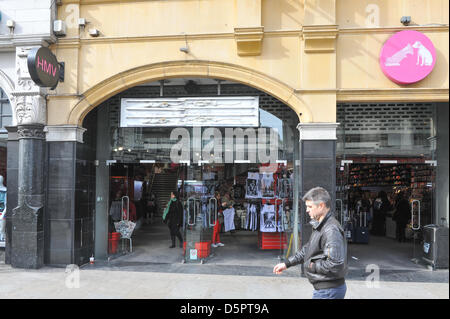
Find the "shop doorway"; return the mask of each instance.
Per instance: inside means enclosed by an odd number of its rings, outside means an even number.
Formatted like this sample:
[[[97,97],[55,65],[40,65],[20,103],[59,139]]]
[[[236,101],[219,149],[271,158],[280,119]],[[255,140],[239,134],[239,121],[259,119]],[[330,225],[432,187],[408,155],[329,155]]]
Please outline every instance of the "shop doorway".
[[[270,165],[244,163],[224,164],[157,163],[149,160],[138,162],[119,163],[115,160],[109,160],[110,190],[108,256],[113,259],[126,255],[126,262],[169,264],[178,263],[210,263],[220,265],[259,266],[271,266],[287,257],[293,250],[294,213],[293,208],[293,165],[284,161]],[[179,241],[176,237],[176,247],[170,248],[170,232],[162,217],[172,192],[177,192],[183,208],[183,222],[180,229],[183,239],[183,246],[179,248]],[[126,221],[133,227],[131,236],[115,235],[119,230],[119,223]]]
[[[337,171],[337,192],[336,198],[337,216],[345,231],[348,243],[349,259],[351,264],[356,267],[366,268],[370,265],[377,265],[380,269],[401,270],[422,267],[424,226],[434,223],[436,214],[435,209],[435,181],[436,161],[426,161],[422,159],[380,160],[370,162],[366,159],[355,158],[351,160],[342,160],[339,164]]]

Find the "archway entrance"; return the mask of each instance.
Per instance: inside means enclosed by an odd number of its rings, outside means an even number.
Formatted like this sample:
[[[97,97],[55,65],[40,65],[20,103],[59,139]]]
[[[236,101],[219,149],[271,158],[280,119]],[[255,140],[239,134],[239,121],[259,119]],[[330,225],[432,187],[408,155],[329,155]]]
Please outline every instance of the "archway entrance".
[[[83,127],[87,129],[85,143],[97,160],[95,186],[95,255],[112,257],[120,263],[144,264],[191,262],[270,268],[275,263],[293,253],[298,231],[296,224],[298,214],[297,195],[295,189],[298,149],[297,116],[288,106],[271,96],[254,88],[234,82],[200,78],[176,78],[138,85],[110,98],[94,109],[84,118]],[[171,191],[178,191],[184,209],[180,223],[184,245],[181,249],[177,238],[173,249],[169,248],[171,241],[168,227],[161,221]],[[130,240],[121,240],[117,247],[107,234],[117,232],[117,223],[124,219],[123,210],[136,225]]]

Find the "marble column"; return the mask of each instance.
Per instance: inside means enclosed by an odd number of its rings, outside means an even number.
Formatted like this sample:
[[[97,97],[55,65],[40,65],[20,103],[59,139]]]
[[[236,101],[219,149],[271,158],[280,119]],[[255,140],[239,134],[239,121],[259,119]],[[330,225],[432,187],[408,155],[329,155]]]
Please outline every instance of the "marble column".
[[[17,201],[18,193],[18,158],[19,150],[18,143],[19,145],[17,130],[17,126],[8,126],[4,128],[8,131],[7,154],[7,200],[8,204],[5,216],[5,230],[6,234],[5,257],[5,264],[11,264],[11,244],[10,246],[12,235],[11,218],[13,209],[17,207],[18,199]]]
[[[44,125],[34,124],[18,125],[19,152],[18,175],[18,206],[13,209],[13,213],[11,217],[12,235],[11,239],[11,266],[18,268],[29,268],[36,269],[42,267],[44,263],[44,229],[43,225],[44,195],[44,166],[45,140]]]
[[[12,210],[10,228],[10,235],[9,249],[11,266],[16,268],[35,269],[44,266],[44,225],[45,187],[45,160],[46,146],[44,128],[46,120],[46,103],[45,98],[46,90],[36,86],[30,77],[27,67],[27,56],[32,47],[16,47],[16,67],[17,77],[14,90],[12,94],[11,103],[15,109],[18,144],[18,153],[17,206]]]
[[[336,186],[336,129],[339,123],[301,123],[296,127],[299,131],[300,143],[300,171],[299,194],[299,199],[301,199],[306,192],[312,188],[319,186],[325,188],[330,194],[332,199],[331,208],[333,212],[335,208]],[[300,201],[301,203],[300,208],[301,240],[302,246],[306,243],[310,236],[313,228],[309,224],[309,218],[305,208],[304,202]]]

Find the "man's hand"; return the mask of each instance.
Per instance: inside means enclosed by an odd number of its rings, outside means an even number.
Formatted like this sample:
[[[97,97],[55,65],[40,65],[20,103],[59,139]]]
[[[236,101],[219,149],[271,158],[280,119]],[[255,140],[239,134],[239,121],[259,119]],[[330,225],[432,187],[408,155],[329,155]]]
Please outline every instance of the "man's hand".
[[[285,263],[281,263],[279,264],[278,264],[274,267],[273,272],[276,274],[281,274],[282,272],[283,271],[287,269],[287,268]]]

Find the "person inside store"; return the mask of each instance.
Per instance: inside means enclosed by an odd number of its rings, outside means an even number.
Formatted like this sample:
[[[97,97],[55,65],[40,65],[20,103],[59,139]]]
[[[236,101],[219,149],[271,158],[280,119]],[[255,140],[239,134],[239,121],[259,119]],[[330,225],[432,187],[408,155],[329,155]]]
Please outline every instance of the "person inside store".
[[[176,244],[176,238],[178,238],[180,242],[179,248],[183,248],[183,239],[181,234],[180,229],[183,223],[183,206],[179,197],[178,192],[174,191],[171,194],[171,198],[168,203],[164,211],[163,216],[163,222],[167,224],[169,228],[172,243],[169,248],[175,248]]]
[[[373,211],[372,207],[372,203],[370,199],[370,193],[368,192],[363,192],[362,195],[362,205],[363,211],[365,211],[367,215],[367,222],[368,226],[371,224]]]
[[[128,217],[127,206],[123,207],[122,205],[127,205],[126,201],[123,203],[123,190],[118,190],[115,195],[110,207],[110,211],[109,215],[111,220],[109,224],[123,220],[129,220],[133,222],[137,222],[137,218],[136,207],[132,200],[128,202],[130,212]]]
[[[392,211],[392,206],[389,200],[387,195],[385,191],[380,191],[376,199],[373,203],[373,216],[371,234],[377,236],[385,236],[386,232],[386,220],[387,212]]]
[[[223,211],[223,203],[227,203],[222,198],[220,192],[216,191],[215,193],[215,197],[217,201],[218,205],[218,217],[215,223],[213,230],[213,235],[211,245],[213,247],[220,247],[225,246],[224,244],[220,242],[220,232],[223,222],[224,224]]]
[[[406,196],[405,192],[400,192],[397,197],[396,205],[394,214],[393,219],[396,223],[396,238],[398,242],[406,242],[405,229],[409,221],[411,216],[409,203]]]
[[[347,289],[345,281],[345,277],[347,273],[347,244],[344,232],[340,224],[334,217],[334,213],[331,209],[331,197],[325,188],[317,187],[310,190],[304,195],[303,200],[305,203],[307,212],[311,218],[310,224],[312,225],[313,230],[309,240],[305,245],[284,263],[280,263],[275,266],[273,270],[274,274],[280,274],[285,270],[295,265],[304,264],[304,270],[307,278],[314,288],[313,295],[313,299],[344,299]]]

